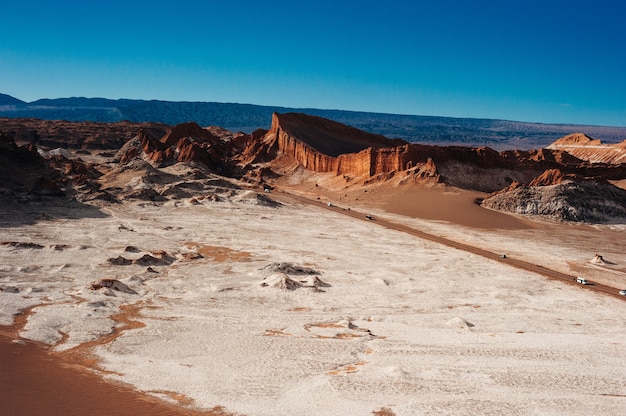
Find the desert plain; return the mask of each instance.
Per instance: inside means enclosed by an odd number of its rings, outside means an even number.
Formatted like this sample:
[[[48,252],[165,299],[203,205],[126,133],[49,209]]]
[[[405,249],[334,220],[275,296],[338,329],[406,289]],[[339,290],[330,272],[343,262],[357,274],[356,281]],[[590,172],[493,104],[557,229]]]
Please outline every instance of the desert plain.
[[[448,187],[424,188],[363,187],[344,190],[330,174],[304,173],[297,179],[280,183],[269,193],[243,186],[215,198],[183,198],[158,202],[127,200],[119,204],[60,204],[43,200],[25,204],[6,200],[0,206],[0,324],[5,326],[3,342],[13,351],[37,345],[49,360],[98,377],[115,386],[167,402],[184,412],[249,415],[621,415],[626,410],[626,305],[624,299],[507,264],[505,259],[517,259],[615,288],[626,288],[625,224],[596,225],[563,223],[489,211],[472,202],[481,195]],[[445,241],[459,242],[495,254],[493,258],[453,247]],[[405,230],[412,228],[444,240],[438,242],[417,236]],[[28,400],[13,390],[12,402]]]

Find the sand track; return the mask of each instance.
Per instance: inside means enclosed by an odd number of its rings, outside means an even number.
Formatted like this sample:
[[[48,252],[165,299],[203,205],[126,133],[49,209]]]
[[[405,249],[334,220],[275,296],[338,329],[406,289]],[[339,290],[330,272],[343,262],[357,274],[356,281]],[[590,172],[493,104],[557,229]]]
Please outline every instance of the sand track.
[[[365,221],[372,221],[381,226],[398,231],[404,232],[425,240],[431,241],[481,256],[493,261],[501,262],[520,269],[536,273],[549,278],[558,280],[580,286],[576,281],[577,276],[567,274],[554,270],[552,270],[547,267],[512,257],[503,253],[496,253],[474,246],[422,231],[416,229],[378,216],[374,221],[372,216],[363,211],[356,210],[351,208],[350,209],[334,204],[320,204],[320,201],[315,201],[303,196],[289,193],[287,197],[305,204],[317,206],[355,218]],[[626,296],[620,295],[619,292],[621,288],[613,287],[586,279],[590,283],[581,287],[590,290],[616,297],[622,300],[626,300]]]

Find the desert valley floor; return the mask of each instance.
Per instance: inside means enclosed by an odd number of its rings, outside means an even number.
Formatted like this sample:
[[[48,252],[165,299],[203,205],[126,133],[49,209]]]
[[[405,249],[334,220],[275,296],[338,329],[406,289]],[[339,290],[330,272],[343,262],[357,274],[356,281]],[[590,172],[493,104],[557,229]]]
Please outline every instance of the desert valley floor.
[[[516,268],[499,261],[382,226],[383,220],[528,262],[616,288],[626,288],[626,243],[623,224],[590,226],[525,219],[485,210],[472,203],[473,195],[449,189],[428,190],[397,197],[364,193],[358,196],[292,186],[293,197],[277,189],[266,196],[280,203],[273,205],[253,191],[241,191],[222,201],[194,198],[158,203],[135,201],[100,206],[55,206],[45,202],[0,204],[0,325],[11,325],[20,310],[28,313],[16,333],[8,333],[15,349],[28,347],[32,341],[48,349],[48,357],[180,406],[220,414],[263,415],[484,415],[620,415],[626,408],[626,302],[620,298]]]

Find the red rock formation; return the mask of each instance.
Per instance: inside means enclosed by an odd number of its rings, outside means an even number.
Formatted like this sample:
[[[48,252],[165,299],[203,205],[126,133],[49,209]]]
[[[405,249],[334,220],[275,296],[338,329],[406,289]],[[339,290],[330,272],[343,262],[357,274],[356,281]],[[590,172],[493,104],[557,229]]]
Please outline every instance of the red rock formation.
[[[219,137],[213,135],[210,131],[199,126],[197,123],[191,122],[179,124],[168,130],[164,136],[160,140],[167,148],[176,145],[181,138],[191,138],[195,141],[201,143],[209,143],[213,144],[218,143],[221,141]]]
[[[572,133],[574,134],[567,135],[557,140],[551,145],[560,146],[576,145],[580,146],[597,145],[601,145],[603,144],[601,140],[594,139],[582,133]]]
[[[369,172],[369,163],[358,160],[362,157],[369,158],[370,154],[360,154],[361,156],[345,156],[351,154],[361,152],[368,148],[390,148],[406,142],[397,140],[391,140],[379,135],[372,134],[329,120],[318,117],[295,113],[281,114],[274,113],[272,120],[272,127],[262,140],[268,150],[276,148],[281,152],[294,158],[306,168],[318,172],[333,172],[338,173],[351,171],[354,163],[358,164],[360,171]],[[340,163],[339,158],[344,158]],[[339,164],[343,166],[340,170]]]
[[[528,183],[536,178],[534,182],[546,184],[567,178],[587,177],[592,178],[620,179],[626,176],[626,165],[591,165],[561,149],[544,149],[525,151],[512,151],[498,152],[487,147],[473,148],[457,146],[441,146],[401,143],[370,134],[320,118],[296,114],[274,114],[271,130],[259,140],[249,140],[248,149],[254,156],[249,161],[269,161],[278,152],[291,156],[307,169],[318,172],[332,172],[338,175],[361,176],[370,177],[383,174],[406,171],[427,162],[436,167],[436,177],[453,185],[488,192],[492,192],[514,183]],[[568,140],[596,143],[577,136]]]
[[[207,146],[194,141],[188,137],[184,137],[178,141],[175,147],[177,155],[176,162],[198,162],[204,165],[210,169],[215,170],[220,160],[224,155],[217,151],[216,152],[215,146]]]
[[[196,162],[203,165],[216,173],[224,173],[231,172],[235,165],[229,161],[233,154],[238,152],[249,140],[249,136],[242,134],[236,134],[237,140],[232,140],[222,131],[223,137],[218,137],[195,123],[185,123],[168,130],[160,139],[141,129],[138,134],[121,148],[117,155],[121,165],[137,158],[148,159],[154,166],[159,167],[170,165],[181,162]]]
[[[548,186],[562,183],[566,180],[574,180],[578,179],[576,175],[569,174],[564,174],[561,170],[557,169],[550,169],[545,171],[540,175],[531,181],[528,185],[531,186]]]
[[[308,147],[328,156],[336,157],[341,154],[358,152],[369,147],[380,148],[393,147],[407,143],[401,140],[392,140],[380,135],[373,134],[330,120],[319,117],[298,113],[277,114],[273,113],[272,124],[269,134],[276,135],[281,131],[303,143]]]
[[[577,133],[559,139],[547,147],[550,149],[564,151],[579,159],[593,163],[604,163],[615,164],[626,163],[626,141],[615,144],[605,144],[599,140],[595,140],[583,134]]]

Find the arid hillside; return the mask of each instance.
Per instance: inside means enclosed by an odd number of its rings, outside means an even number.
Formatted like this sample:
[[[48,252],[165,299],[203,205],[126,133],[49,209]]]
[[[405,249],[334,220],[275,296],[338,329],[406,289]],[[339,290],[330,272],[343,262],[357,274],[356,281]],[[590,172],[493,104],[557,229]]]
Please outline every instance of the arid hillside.
[[[271,188],[290,182],[297,166],[314,174],[325,174],[335,188],[342,186],[354,190],[374,182],[398,184],[397,192],[402,193],[413,187],[439,185],[491,194],[483,203],[490,208],[530,215],[545,215],[563,220],[603,221],[624,215],[619,209],[606,211],[608,206],[623,206],[623,189],[618,188],[626,179],[626,163],[620,162],[626,153],[624,145],[604,145],[583,135],[572,135],[562,138],[546,149],[497,151],[487,147],[438,146],[410,143],[372,134],[330,120],[303,114],[273,114],[270,131],[258,130],[251,134],[235,133],[216,127],[204,128],[195,123],[184,123],[173,127],[151,124],[118,123],[114,124],[28,121],[5,125],[5,142],[29,143],[29,150],[47,157],[45,164],[51,171],[42,173],[36,180],[56,185],[62,194],[74,195],[83,200],[100,199],[113,201],[125,197],[161,199],[177,194],[171,187],[190,188],[181,194],[193,194],[193,189],[204,189],[204,185],[195,183],[210,174],[243,181],[251,187]],[[569,186],[561,211],[545,208],[553,193],[537,197],[552,187],[573,181],[581,186]],[[606,200],[606,205],[585,201],[585,190],[591,187],[596,190],[604,189],[594,201]],[[564,212],[577,211],[581,203],[594,214],[568,215]],[[193,173],[183,186],[179,173],[171,176],[176,169]],[[7,164],[4,170],[7,177],[17,168]],[[76,149],[74,157],[58,148]],[[111,186],[122,181],[133,186]],[[523,193],[519,189],[533,189]]]

